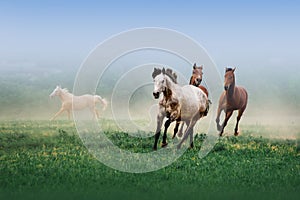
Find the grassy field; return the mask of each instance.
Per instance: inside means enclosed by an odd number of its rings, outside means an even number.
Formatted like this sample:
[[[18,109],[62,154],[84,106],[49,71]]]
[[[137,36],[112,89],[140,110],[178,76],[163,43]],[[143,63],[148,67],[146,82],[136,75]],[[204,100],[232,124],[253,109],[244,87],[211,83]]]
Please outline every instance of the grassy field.
[[[198,135],[195,140],[195,148],[187,151],[176,161],[172,165],[157,171],[141,174],[134,174],[117,171],[102,164],[89,154],[79,138],[73,123],[69,121],[1,121],[0,126],[0,199],[51,199],[55,198],[88,199],[96,197],[100,199],[181,199],[185,198],[194,199],[244,199],[248,198],[271,199],[298,199],[300,194],[300,157],[299,148],[295,140],[277,140],[251,136],[251,129],[247,130],[247,134],[237,137],[228,136],[220,139],[211,152],[203,159],[198,158],[198,153],[205,135]],[[107,136],[116,144],[131,151],[140,152],[150,151],[153,143],[153,138],[143,139],[133,139],[123,132],[111,130],[106,132]]]

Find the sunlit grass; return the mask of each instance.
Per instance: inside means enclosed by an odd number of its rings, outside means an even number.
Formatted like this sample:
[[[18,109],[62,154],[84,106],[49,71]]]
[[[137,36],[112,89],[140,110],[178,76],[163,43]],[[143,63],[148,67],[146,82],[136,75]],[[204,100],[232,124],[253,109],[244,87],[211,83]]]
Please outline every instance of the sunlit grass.
[[[134,174],[119,172],[104,165],[93,157],[82,143],[78,136],[73,122],[69,121],[5,121],[0,123],[0,190],[7,194],[19,194],[30,191],[50,192],[54,191],[69,192],[81,194],[95,193],[100,195],[100,191],[108,196],[120,198],[125,197],[129,198],[128,194],[139,194],[146,198],[145,194],[151,194],[158,199],[161,193],[170,198],[176,192],[180,193],[174,197],[183,196],[188,196],[195,199],[200,196],[190,194],[201,194],[207,197],[221,193],[239,194],[250,193],[266,193],[266,198],[278,197],[282,193],[299,194],[300,184],[300,155],[296,140],[283,140],[252,136],[248,134],[244,134],[238,137],[228,136],[220,138],[210,153],[203,160],[197,156],[206,134],[197,135],[195,139],[195,148],[184,153],[182,157],[169,166],[158,171],[142,174]],[[152,152],[153,138],[133,138],[126,133],[115,129],[107,120],[105,134],[118,147],[134,152]],[[115,190],[119,192],[120,196],[115,194]]]

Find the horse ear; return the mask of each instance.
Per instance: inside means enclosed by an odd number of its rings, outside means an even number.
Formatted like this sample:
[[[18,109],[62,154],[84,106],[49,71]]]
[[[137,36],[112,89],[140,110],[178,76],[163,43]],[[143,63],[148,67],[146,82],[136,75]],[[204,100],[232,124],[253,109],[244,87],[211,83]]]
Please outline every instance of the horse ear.
[[[196,69],[196,63],[194,63],[193,68],[194,69]]]
[[[199,68],[202,70],[203,70],[203,66],[202,64]]]
[[[226,66],[225,68],[225,72],[227,72],[228,68]]]
[[[174,81],[176,84],[177,82],[177,76],[175,72],[173,73]]]
[[[152,78],[154,79],[157,75],[161,73],[161,69],[157,68],[154,68],[154,70],[152,74]]]
[[[164,74],[165,76],[166,70],[165,72],[165,68],[162,69],[162,74]]]
[[[235,66],[232,70],[234,72],[236,68]]]
[[[154,68],[154,71],[152,73],[152,78],[154,79],[156,75],[155,74],[155,73],[157,69],[158,68]]]

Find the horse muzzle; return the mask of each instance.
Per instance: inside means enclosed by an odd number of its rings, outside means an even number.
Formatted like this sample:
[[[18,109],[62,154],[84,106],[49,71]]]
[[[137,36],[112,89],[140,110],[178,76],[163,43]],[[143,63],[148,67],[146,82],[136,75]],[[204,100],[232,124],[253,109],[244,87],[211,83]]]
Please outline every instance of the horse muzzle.
[[[170,118],[171,114],[170,112],[166,111],[166,117],[169,118]]]
[[[229,86],[225,85],[224,88],[224,89],[226,92],[229,88]]]
[[[202,79],[201,78],[197,78],[196,81],[198,85],[200,85],[202,81]]]
[[[159,94],[161,93],[157,92],[153,92],[153,95],[155,99],[158,99],[159,98]]]

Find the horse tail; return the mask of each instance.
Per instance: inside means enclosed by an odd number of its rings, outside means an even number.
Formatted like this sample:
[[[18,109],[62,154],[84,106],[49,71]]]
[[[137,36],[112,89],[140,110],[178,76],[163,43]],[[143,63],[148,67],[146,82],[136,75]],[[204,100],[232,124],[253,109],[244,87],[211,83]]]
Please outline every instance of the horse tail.
[[[95,102],[99,102],[102,103],[103,107],[103,110],[102,108],[103,112],[106,108],[108,104],[107,100],[98,95],[95,95]]]

